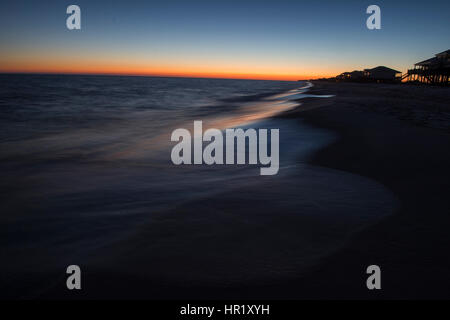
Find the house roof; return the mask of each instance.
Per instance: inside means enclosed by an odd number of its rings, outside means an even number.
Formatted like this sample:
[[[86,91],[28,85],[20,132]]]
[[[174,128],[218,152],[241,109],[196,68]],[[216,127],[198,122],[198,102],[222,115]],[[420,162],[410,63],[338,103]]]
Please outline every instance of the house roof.
[[[438,61],[438,58],[434,57],[417,63],[415,64],[416,66],[419,65],[419,66],[428,65],[432,64]]]
[[[445,51],[444,51],[435,55],[435,57],[419,62],[414,65],[418,66],[429,65],[434,63],[438,63],[439,61],[439,59],[444,59],[449,56],[450,56],[450,49]]]
[[[379,66],[371,69],[364,69],[364,71],[373,72],[387,72],[385,71],[396,73],[400,73],[402,72],[383,66]]]
[[[440,53],[436,54],[436,56],[443,56],[450,55],[450,49],[445,51],[444,51]]]

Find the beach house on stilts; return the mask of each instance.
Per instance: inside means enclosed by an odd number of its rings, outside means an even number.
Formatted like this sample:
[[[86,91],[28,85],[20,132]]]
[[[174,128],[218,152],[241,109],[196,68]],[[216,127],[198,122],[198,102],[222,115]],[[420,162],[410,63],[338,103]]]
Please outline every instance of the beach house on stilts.
[[[450,85],[450,50],[445,51],[435,55],[435,57],[419,62],[414,65],[414,69],[409,69],[407,73],[402,77],[410,82],[416,82],[439,85]]]

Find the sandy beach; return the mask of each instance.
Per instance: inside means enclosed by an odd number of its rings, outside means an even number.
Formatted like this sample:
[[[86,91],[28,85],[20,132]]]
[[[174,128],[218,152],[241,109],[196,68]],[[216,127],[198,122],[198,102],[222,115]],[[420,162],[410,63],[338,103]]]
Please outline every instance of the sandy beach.
[[[362,84],[316,82],[312,92],[337,95],[319,108],[301,112],[301,106],[289,116],[298,116],[314,125],[331,129],[339,134],[339,140],[316,153],[311,162],[323,166],[355,173],[378,181],[394,192],[401,201],[401,206],[393,215],[355,235],[344,249],[326,260],[296,284],[299,288],[297,297],[312,298],[449,298],[450,275],[448,271],[450,267],[448,229],[450,225],[449,173],[450,149],[450,105],[450,90],[446,88],[419,86]],[[380,293],[368,292],[364,285],[364,267],[371,264],[381,265],[386,285]],[[290,298],[280,290],[281,297]]]

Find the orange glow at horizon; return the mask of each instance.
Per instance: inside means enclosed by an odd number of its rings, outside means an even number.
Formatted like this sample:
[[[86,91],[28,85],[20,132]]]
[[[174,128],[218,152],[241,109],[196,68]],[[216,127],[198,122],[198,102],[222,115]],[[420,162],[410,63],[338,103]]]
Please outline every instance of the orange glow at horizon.
[[[250,65],[243,62],[206,61],[202,63],[197,61],[187,61],[183,64],[164,61],[156,61],[151,63],[135,60],[131,62],[125,58],[121,59],[107,60],[93,59],[78,56],[75,60],[50,55],[36,59],[30,59],[24,56],[6,57],[0,57],[0,73],[39,73],[62,74],[120,75],[143,76],[181,77],[245,79],[294,81],[306,79],[313,79],[333,76],[340,73],[336,70],[322,70],[318,72],[318,68],[302,68],[290,66],[269,66],[263,63]]]
[[[332,75],[324,75],[316,76],[304,75],[306,76],[298,75],[276,75],[278,74],[271,75],[267,74],[223,73],[218,72],[216,73],[185,73],[181,72],[171,73],[163,73],[165,72],[158,73],[152,72],[148,73],[144,72],[126,72],[104,71],[90,71],[76,70],[72,71],[62,70],[49,70],[45,69],[27,70],[15,70],[1,70],[1,73],[14,73],[47,74],[58,74],[91,75],[106,75],[129,76],[167,77],[198,78],[211,78],[226,79],[261,80],[289,81],[306,80],[312,80],[324,77],[332,77]]]
[[[231,73],[216,71],[202,72],[191,70],[185,70],[181,69],[177,70],[149,69],[100,68],[90,67],[84,68],[63,68],[51,67],[43,68],[41,65],[36,67],[27,68],[19,67],[1,67],[0,72],[5,73],[26,73],[59,74],[77,74],[100,75],[113,75],[136,76],[176,77],[199,78],[218,78],[241,79],[270,80],[293,81],[308,79],[315,79],[325,77],[330,77],[336,75],[331,73],[329,74],[285,74],[247,73],[243,72],[235,73]]]

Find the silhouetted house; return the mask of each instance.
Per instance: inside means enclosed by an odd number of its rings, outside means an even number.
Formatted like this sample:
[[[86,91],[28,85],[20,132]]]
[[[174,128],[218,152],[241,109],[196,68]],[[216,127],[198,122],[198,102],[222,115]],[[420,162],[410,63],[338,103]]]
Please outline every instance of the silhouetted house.
[[[364,77],[364,73],[365,72],[356,70],[351,72],[350,73],[350,79],[353,81],[359,81],[363,79]]]
[[[336,79],[340,81],[356,81],[354,82],[362,81],[364,77],[364,72],[362,71],[354,70],[356,71],[349,72],[345,72],[337,76]]]
[[[367,81],[376,82],[400,82],[402,78],[402,73],[399,71],[383,66],[379,66],[371,69],[364,69],[364,77]]]
[[[407,73],[403,78],[407,78],[408,81],[417,81],[423,83],[446,85],[449,85],[450,79],[450,50],[448,50],[435,55],[435,57],[419,62],[414,65],[414,69],[409,69]]]
[[[350,73],[351,72],[346,72],[342,73],[337,76],[336,77],[337,80],[340,81],[347,81],[349,79]]]

